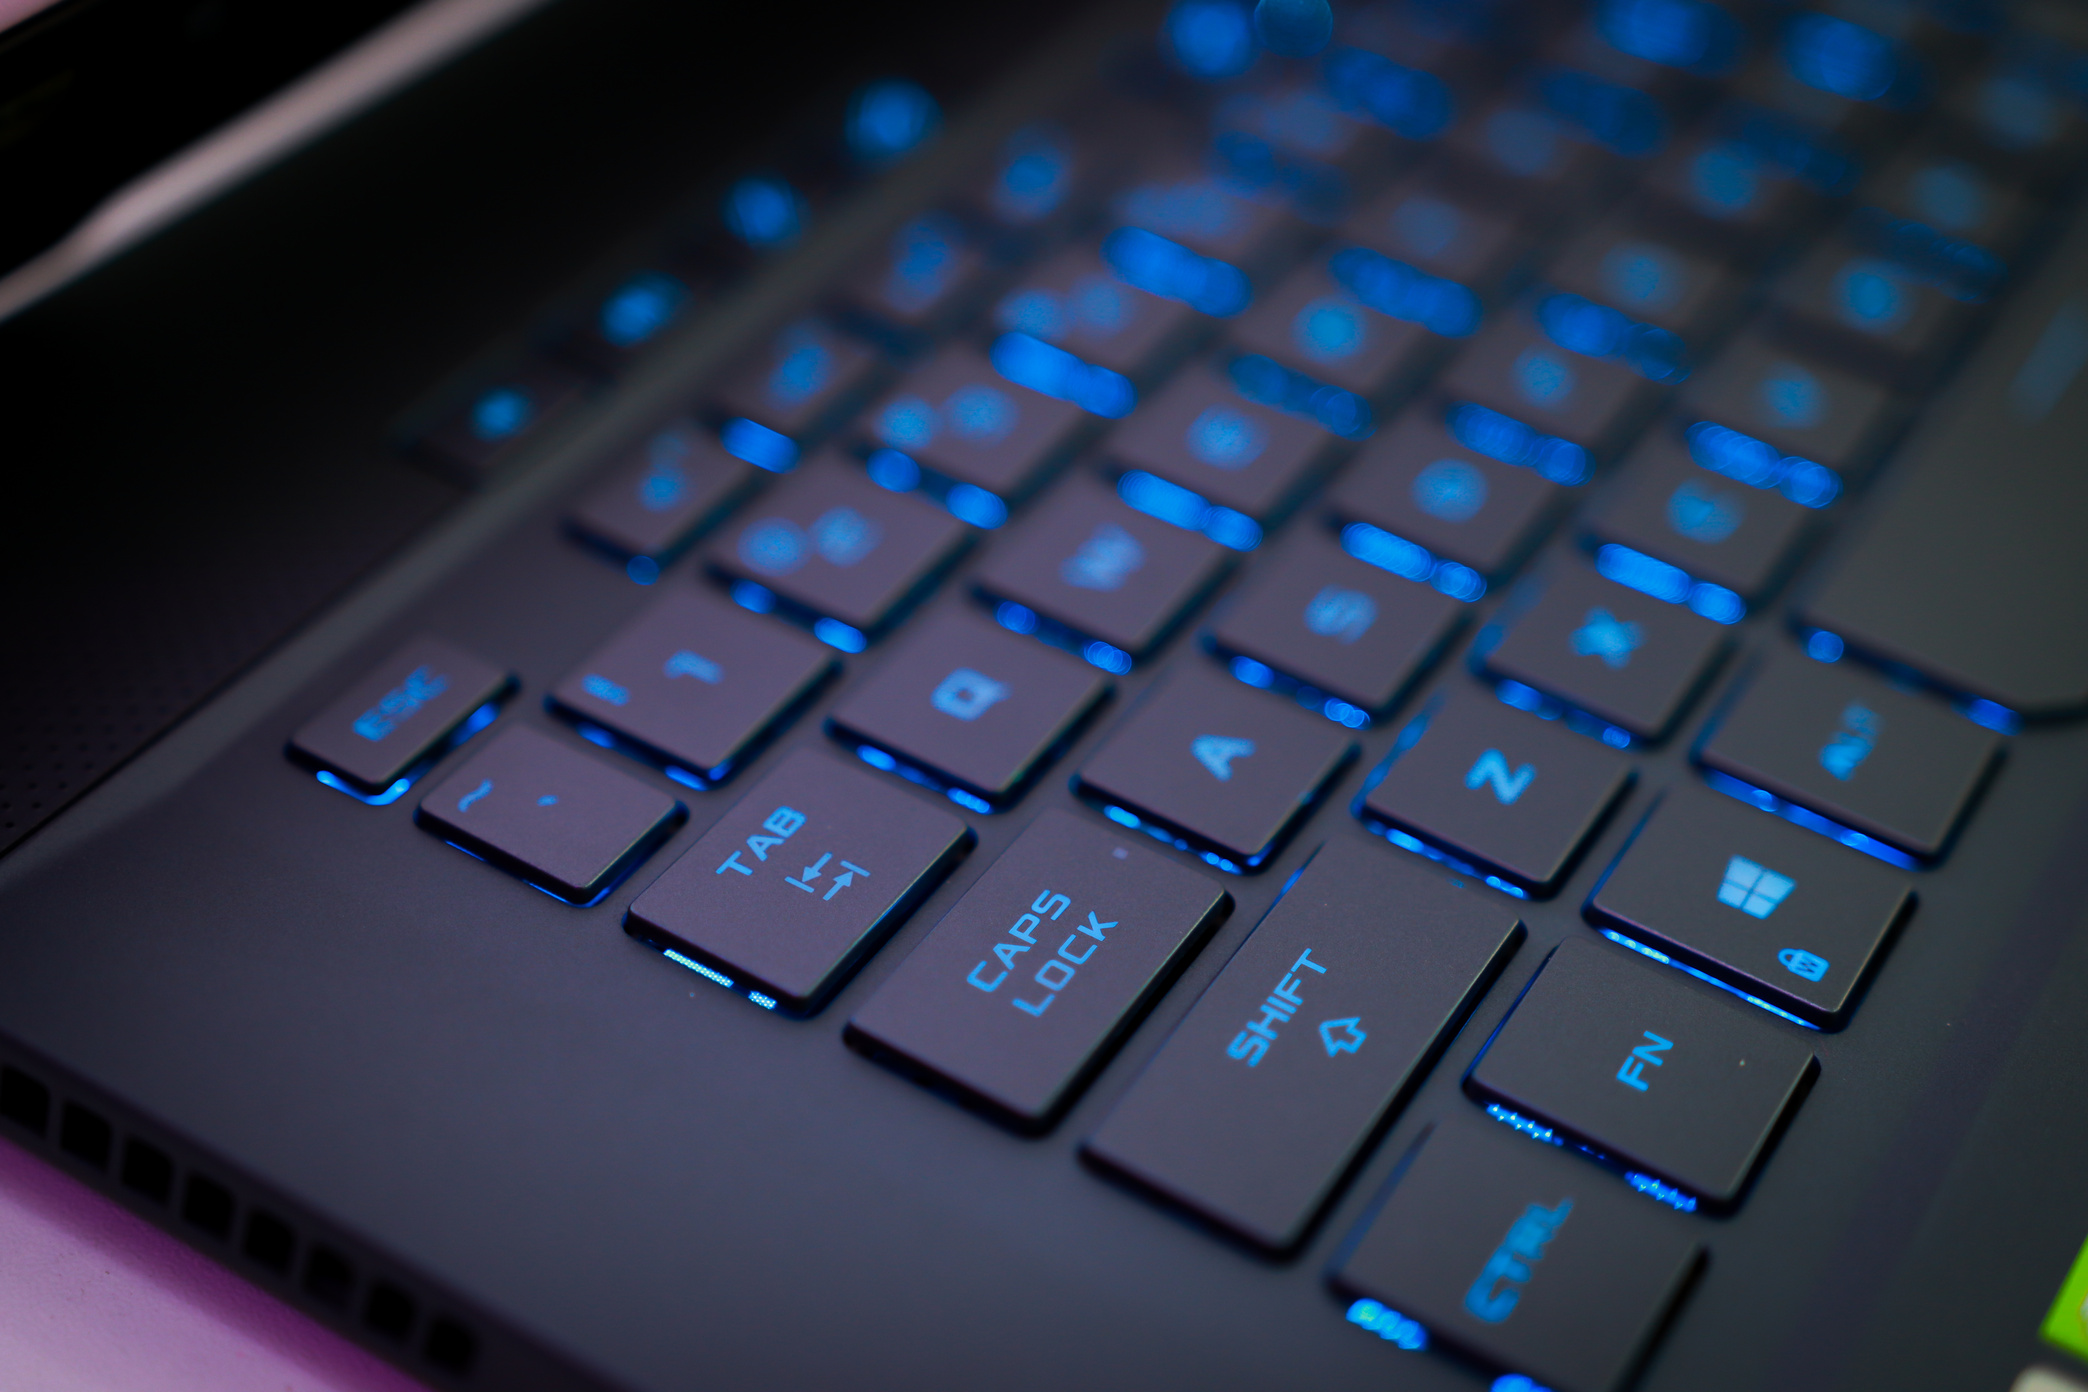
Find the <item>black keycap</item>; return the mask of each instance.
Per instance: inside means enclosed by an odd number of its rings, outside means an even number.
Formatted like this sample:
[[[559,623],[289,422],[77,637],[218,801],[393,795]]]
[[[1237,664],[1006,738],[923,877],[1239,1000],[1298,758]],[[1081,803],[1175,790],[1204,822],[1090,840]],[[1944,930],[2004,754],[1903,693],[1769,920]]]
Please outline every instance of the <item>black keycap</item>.
[[[1296,269],[1234,322],[1230,340],[1239,351],[1265,355],[1314,378],[1369,397],[1409,377],[1447,341],[1411,318],[1396,318],[1364,305],[1330,273],[1323,257]]]
[[[1715,119],[1701,130],[1679,140],[1657,160],[1644,182],[1652,207],[1691,232],[1748,259],[1762,254],[1809,214],[1853,164],[1822,141],[1792,138],[1765,114]]]
[[[1544,593],[1484,661],[1490,676],[1522,684],[1590,713],[1638,737],[1657,741],[1669,732],[1728,646],[1728,631],[1680,606],[1653,599],[1578,569],[1563,568],[1552,576]]]
[[[1529,467],[1507,464],[1469,448],[1451,434],[1439,411],[1410,409],[1391,429],[1366,444],[1330,491],[1329,506],[1340,520],[1365,522],[1470,567],[1486,576],[1497,576],[1511,567],[1549,524],[1564,496],[1561,489]]]
[[[852,307],[883,328],[924,334],[944,325],[966,308],[988,263],[982,250],[957,220],[945,214],[929,213],[912,219],[893,233],[886,247],[871,255],[844,279],[840,292]]]
[[[972,534],[970,527],[923,499],[879,488],[863,471],[830,454],[808,464],[755,502],[710,550],[710,567],[725,578],[749,582],[810,616],[837,621],[848,629],[818,632],[846,651],[859,651],[865,638],[876,636],[955,559]],[[762,603],[759,593],[745,592],[756,605]]]
[[[757,475],[746,463],[726,453],[710,432],[684,419],[657,431],[627,453],[608,477],[578,500],[567,521],[580,536],[619,555],[660,560],[671,556],[730,506]]]
[[[1429,1341],[1455,1348],[1494,1370],[1530,1379],[1555,1392],[1619,1392],[1643,1361],[1704,1261],[1695,1221],[1660,1209],[1585,1163],[1517,1137],[1483,1118],[1447,1117],[1433,1128],[1360,1238],[1331,1275],[1336,1290],[1351,1301],[1348,1318],[1366,1327],[1385,1326],[1392,1317],[1421,1324]]]
[[[1722,261],[1661,236],[1646,234],[1625,220],[1612,220],[1574,239],[1547,271],[1545,278],[1554,287],[1616,309],[1634,320],[1662,328],[1694,344],[1723,325],[1736,308],[1746,282]]]
[[[1702,765],[1922,860],[1941,855],[2002,751],[2003,737],[1958,715],[1933,698],[1896,690],[1868,672],[1780,653],[1770,659],[1735,700],[1696,755]]]
[[[1839,364],[1860,368],[1871,376],[1918,385],[1968,327],[1974,307],[1912,269],[1845,241],[1824,240],[1781,278],[1773,295],[1788,333]]]
[[[1086,1142],[1084,1153],[1265,1249],[1281,1252],[1298,1244],[1403,1098],[1418,1084],[1525,934],[1513,913],[1364,843],[1345,841],[1323,846],[1212,983],[1097,1133]]]
[[[1313,422],[1243,399],[1217,373],[1192,369],[1183,373],[1138,409],[1104,444],[1109,455],[1120,467],[1144,471],[1189,489],[1208,500],[1262,521],[1278,511],[1306,484],[1334,438]]]
[[[962,820],[819,750],[801,748],[768,774],[633,902],[624,922],[628,934],[707,969],[705,975],[769,1008],[805,1014],[817,1010],[935,888],[977,840]]]
[[[414,816],[416,823],[461,849],[566,902],[585,906],[598,901],[688,818],[683,803],[528,726],[510,726],[475,757],[423,796]]]
[[[288,744],[289,757],[318,772],[320,781],[381,805],[397,799],[433,760],[491,719],[492,707],[516,688],[516,677],[438,640],[422,637],[397,650],[298,730]]]
[[[1483,299],[1490,297],[1526,251],[1528,239],[1512,219],[1425,175],[1400,183],[1352,215],[1338,230],[1341,242],[1365,246],[1429,274],[1461,284]]]
[[[1082,359],[1139,380],[1173,356],[1210,320],[1182,301],[1148,293],[1123,281],[1103,260],[1093,245],[1068,247],[1033,270],[998,302],[994,315],[1000,327],[1064,347]]]
[[[1514,1115],[1519,1130],[1531,1122],[1623,1169],[1632,1186],[1686,1211],[1732,1209],[1786,1119],[1805,1093],[1819,1066],[1809,1046],[1760,1012],[1609,946],[1569,938],[1554,952],[1488,1043],[1464,1082],[1473,1098]]]
[[[700,789],[727,779],[837,666],[831,652],[797,632],[758,618],[706,592],[692,589],[667,592],[563,679],[546,700],[551,709],[576,723],[584,737],[656,764],[677,781]]]
[[[1020,1130],[1041,1131],[1052,1124],[1210,932],[1231,911],[1231,897],[1206,877],[1148,852],[1130,834],[1052,809],[1032,823],[883,983],[848,1025],[851,1042],[955,1088]]]
[[[1598,885],[1584,910],[1591,922],[1697,970],[1798,1020],[1825,1029],[1846,1024],[1862,986],[1916,900],[1905,877],[1884,864],[1726,797],[1695,787],[1678,787],[1663,798]]]
[[[959,194],[971,216],[1027,238],[1062,228],[1092,207],[1102,181],[1120,162],[1123,151],[1101,136],[1094,108],[1084,108],[1073,122],[1044,121],[1026,125],[1009,136]]]
[[[1196,156],[1159,157],[1148,176],[1113,198],[1110,210],[1116,223],[1150,232],[1253,273],[1281,259],[1307,231],[1277,199],[1252,197],[1231,181],[1208,172]]]
[[[1229,565],[1230,553],[1206,538],[1127,508],[1102,484],[1082,474],[1064,481],[1008,538],[998,541],[973,578],[980,593],[1003,604],[1002,621],[1025,632],[1035,627],[1039,616],[1086,638],[1097,639],[1134,658],[1143,656],[1171,631],[1185,611],[1213,586]]]
[[[910,371],[897,387],[866,414],[866,426],[875,443],[897,450],[953,480],[982,488],[1007,501],[1031,492],[1045,471],[1060,460],[1090,418],[1079,406],[1015,385],[999,374],[982,352],[955,344]]]
[[[1542,432],[1565,439],[1598,456],[1605,456],[1642,417],[1658,391],[1651,381],[1616,358],[1593,357],[1562,347],[1521,314],[1504,314],[1473,338],[1438,381],[1438,389],[1451,400],[1477,402]]]
[[[495,475],[523,442],[535,436],[583,397],[586,384],[578,375],[555,363],[537,360],[482,390],[435,424],[418,442],[417,454],[435,471],[464,487],[475,487]]]
[[[1698,465],[1685,445],[1666,432],[1649,433],[1583,519],[1586,531],[1597,541],[1618,543],[1681,568],[1695,579],[1720,585],[1747,599],[1759,597],[1780,578],[1795,546],[1821,518],[1817,509],[1796,504],[1772,488],[1752,486]]]
[[[1595,741],[1460,687],[1429,714],[1417,742],[1396,757],[1380,781],[1366,792],[1360,810],[1366,824],[1439,850],[1497,876],[1526,893],[1553,893],[1636,777],[1629,759]]]
[[[2004,170],[1982,167],[1938,145],[1906,151],[1867,179],[1858,193],[1859,204],[1881,210],[1891,218],[1908,220],[2005,258],[2011,253],[2037,213],[2033,199]]]
[[[1455,599],[1352,558],[1321,531],[1301,529],[1260,560],[1246,583],[1224,602],[1206,636],[1213,648],[1228,657],[1240,657],[1347,702],[1365,714],[1383,714],[1433,660],[1462,621],[1465,606]],[[1234,674],[1266,684],[1268,676],[1235,662]]]
[[[1730,342],[1714,363],[1694,376],[1684,390],[1683,417],[1723,425],[1765,442],[1784,453],[1818,463],[1847,477],[1860,474],[1870,463],[1897,410],[1884,389],[1811,358],[1798,356],[1752,334]]]
[[[1201,668],[1183,668],[1154,687],[1089,758],[1076,777],[1075,791],[1105,808],[1114,820],[1145,829],[1234,873],[1257,871],[1305,820],[1356,750],[1343,727]]]
[[[1460,118],[1445,138],[1443,169],[1507,208],[1554,216],[1577,216],[1614,183],[1615,159],[1570,122],[1519,96],[1507,96]]]
[[[889,766],[895,759],[966,795],[975,810],[986,811],[1011,804],[1078,731],[1112,686],[1093,666],[1044,645],[1023,639],[975,614],[951,608],[926,621],[884,657],[882,665],[839,702],[829,720],[830,731],[844,742],[869,748],[863,757]]]
[[[636,270],[601,288],[591,313],[572,326],[559,346],[561,354],[604,376],[616,376],[657,343],[670,328],[692,316],[699,298],[685,278],[656,267]]]
[[[716,400],[725,414],[747,419],[797,441],[814,432],[848,405],[876,371],[876,355],[870,347],[844,335],[822,321],[808,318],[781,330],[773,341],[749,354],[721,385]]]

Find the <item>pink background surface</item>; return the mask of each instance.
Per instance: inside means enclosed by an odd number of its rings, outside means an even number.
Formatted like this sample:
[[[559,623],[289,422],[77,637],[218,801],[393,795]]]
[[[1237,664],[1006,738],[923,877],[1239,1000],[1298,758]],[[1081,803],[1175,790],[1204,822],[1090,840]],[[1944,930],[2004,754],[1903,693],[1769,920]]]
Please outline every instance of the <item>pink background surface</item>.
[[[12,1392],[426,1392],[420,1384],[13,1144],[0,1139],[0,1386]]]

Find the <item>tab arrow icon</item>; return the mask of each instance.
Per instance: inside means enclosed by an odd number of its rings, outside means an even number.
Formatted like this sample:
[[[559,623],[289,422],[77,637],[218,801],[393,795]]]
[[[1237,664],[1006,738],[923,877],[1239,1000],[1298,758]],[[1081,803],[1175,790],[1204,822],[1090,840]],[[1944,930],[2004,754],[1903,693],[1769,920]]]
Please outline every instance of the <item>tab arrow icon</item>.
[[[825,853],[813,864],[803,868],[802,877],[805,881],[809,882],[818,878],[823,868],[831,858],[831,853]]]

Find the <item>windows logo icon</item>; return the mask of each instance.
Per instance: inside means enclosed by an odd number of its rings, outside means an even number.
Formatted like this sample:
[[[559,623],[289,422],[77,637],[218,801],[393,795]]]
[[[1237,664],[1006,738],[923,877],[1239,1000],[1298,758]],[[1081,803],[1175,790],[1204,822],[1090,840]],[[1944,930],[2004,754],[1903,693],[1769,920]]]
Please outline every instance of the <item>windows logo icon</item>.
[[[1737,908],[1758,919],[1767,919],[1795,888],[1795,880],[1738,855],[1730,857],[1718,895],[1719,902]]]

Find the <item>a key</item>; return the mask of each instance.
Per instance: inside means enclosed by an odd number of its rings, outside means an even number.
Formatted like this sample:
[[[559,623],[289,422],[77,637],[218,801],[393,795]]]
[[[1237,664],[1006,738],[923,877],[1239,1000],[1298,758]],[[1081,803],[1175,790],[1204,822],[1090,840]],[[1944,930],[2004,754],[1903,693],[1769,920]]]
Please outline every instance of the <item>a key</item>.
[[[803,319],[783,328],[773,339],[752,349],[722,382],[717,393],[718,406],[728,416],[749,420],[798,444],[828,424],[861,393],[877,369],[876,353],[867,345],[847,337],[820,319]],[[793,447],[784,466],[797,455]]]
[[[1772,51],[1760,53],[1733,84],[1738,100],[1766,109],[1804,129],[1816,131],[1857,152],[1871,151],[1906,133],[1909,102],[1921,82],[1918,65],[1909,65],[1899,47],[1872,30],[1867,41],[1849,39],[1849,31],[1814,25],[1802,39],[1794,25]],[[1870,51],[1862,73],[1838,57],[1860,44]],[[1890,104],[1882,99],[1898,87]]]
[[[1541,597],[1483,660],[1487,675],[1519,683],[1596,716],[1639,738],[1659,740],[1668,734],[1729,647],[1728,631],[1676,604],[1663,603],[1571,566],[1553,574]]]
[[[529,362],[510,375],[486,387],[437,422],[417,441],[416,454],[437,473],[463,487],[475,488],[499,472],[520,445],[536,435],[582,398],[587,385],[574,371],[542,359]]]
[[[1746,283],[1715,257],[1691,250],[1672,239],[1645,233],[1625,219],[1613,219],[1573,240],[1548,270],[1545,279],[1556,288],[1614,308],[1638,322],[1654,325],[1695,344],[1724,325],[1737,306]]]
[[[864,641],[881,633],[960,553],[973,533],[965,524],[921,498],[887,491],[842,459],[831,455],[812,462],[759,499],[709,550],[709,565],[719,575],[756,586],[747,596],[760,605],[763,595],[773,595],[808,614],[846,627],[815,633],[847,651],[859,651]]]
[[[1825,240],[1777,282],[1774,301],[1790,335],[1814,343],[1822,354],[1841,364],[1862,367],[1871,376],[1918,385],[1963,334],[1974,308],[1902,264],[1845,240]]]
[[[585,906],[598,901],[688,819],[683,803],[531,727],[511,726],[423,797],[415,812],[416,824],[472,855],[567,903]]]
[[[1115,152],[1093,138],[1093,131],[1052,121],[1029,123],[1009,136],[963,195],[970,215],[1029,238],[1063,226],[1091,205],[1099,175],[1114,162]]]
[[[1903,153],[1863,183],[1857,201],[1896,219],[1909,219],[1946,236],[1977,246],[2004,258],[2011,255],[2037,212],[2018,184],[1998,169],[1984,168],[1942,146],[1930,145]]]
[[[1114,821],[1147,829],[1235,874],[1259,870],[1313,811],[1332,782],[1355,754],[1346,729],[1206,670],[1192,667],[1171,672],[1090,756],[1075,778],[1075,792],[1104,807]]]
[[[1122,467],[1144,471],[1182,486],[1215,503],[1263,521],[1281,509],[1312,478],[1333,439],[1313,422],[1242,399],[1218,373],[1191,369],[1182,373],[1113,433],[1105,446],[1110,457]]]
[[[1994,46],[1986,62],[1951,85],[1938,104],[1948,119],[1941,127],[1946,145],[1982,168],[2045,183],[2077,167],[2083,143],[2088,143],[2088,122],[2069,97],[2069,90],[2058,74],[2066,69],[2037,57],[2043,45],[2078,47],[2078,35],[2065,33],[2068,27],[2063,20],[2024,44],[2008,43]],[[2047,25],[2027,13],[2026,38]],[[2053,19],[2070,12],[2049,11]]]
[[[1031,824],[934,927],[848,1023],[849,1042],[953,1089],[1016,1129],[1038,1133],[1050,1127],[1232,907],[1231,897],[1208,877],[1155,855],[1128,832],[1050,809]]]
[[[1348,1320],[1380,1333],[1402,1334],[1407,1323],[1418,1325],[1428,1343],[1448,1346],[1502,1375],[1503,1392],[1527,1379],[1555,1392],[1619,1392],[1645,1360],[1703,1265],[1697,1221],[1663,1210],[1584,1162],[1515,1136],[1482,1117],[1461,1113],[1444,1117],[1426,1134],[1387,1197],[1331,1274],[1332,1286],[1348,1302]]]
[[[888,654],[880,666],[841,700],[829,718],[829,730],[840,740],[864,750],[863,758],[888,763],[896,760],[965,795],[974,809],[983,812],[1011,805],[1075,735],[1112,687],[1093,666],[1049,647],[1018,637],[973,612],[951,609],[929,619]]]
[[[1364,246],[1426,273],[1461,285],[1483,300],[1490,299],[1527,250],[1528,239],[1512,219],[1425,174],[1398,184],[1359,210],[1340,226],[1340,243]]]
[[[1267,682],[1265,668],[1341,700],[1369,715],[1382,715],[1438,656],[1463,619],[1461,602],[1350,557],[1322,532],[1300,529],[1260,561],[1246,583],[1224,602],[1206,633],[1207,642],[1222,655],[1235,659],[1233,671]]]
[[[1425,409],[1404,411],[1394,426],[1365,445],[1330,490],[1329,507],[1341,521],[1361,521],[1418,544],[1493,578],[1510,570],[1549,525],[1564,497],[1563,490],[1530,467],[1507,464],[1470,448],[1450,433],[1440,412]]]
[[[1713,364],[1696,374],[1686,386],[1680,413],[1685,419],[1710,421],[1739,431],[1790,455],[1815,462],[1850,478],[1868,467],[1899,409],[1886,390],[1810,357],[1793,353],[1751,332],[1729,343]]]
[[[568,524],[579,536],[620,556],[648,558],[656,562],[671,557],[734,503],[757,475],[746,463],[726,453],[709,431],[689,420],[678,420],[652,433],[630,450],[609,476],[579,499],[568,516]]]
[[[1649,432],[1584,518],[1584,528],[1597,541],[1617,543],[1681,568],[1696,579],[1720,585],[1747,599],[1759,597],[1780,579],[1797,544],[1819,522],[1819,510],[1793,502],[1773,488],[1753,486],[1699,465],[1681,442],[1665,431]]]
[[[492,719],[498,704],[516,689],[516,677],[437,639],[425,637],[413,640],[388,657],[297,730],[286,747],[290,758],[317,772],[319,781],[380,806],[396,800],[439,757]]]
[[[864,426],[875,442],[903,453],[951,479],[982,488],[1006,500],[1020,499],[1034,488],[1046,470],[1062,459],[1089,416],[1070,401],[1056,400],[1005,379],[977,349],[953,344],[910,371],[894,390],[866,413]]]
[[[1474,193],[1492,198],[1505,210],[1533,211],[1566,208],[1576,211],[1614,180],[1614,158],[1570,121],[1527,97],[1511,94],[1461,118],[1445,137],[1442,171],[1469,185]]]
[[[1449,400],[1474,402],[1507,415],[1539,431],[1571,441],[1595,456],[1605,456],[1642,417],[1658,391],[1652,382],[1617,358],[1592,357],[1560,345],[1524,316],[1510,313],[1497,319],[1471,340],[1438,381],[1437,388]]]
[[[1296,269],[1236,321],[1230,340],[1240,351],[1265,355],[1320,380],[1372,398],[1411,375],[1445,341],[1411,318],[1397,318],[1365,305],[1322,264],[1309,263]]]
[[[999,327],[1061,346],[1084,360],[1143,381],[1158,364],[1173,358],[1211,321],[1181,300],[1153,294],[1123,281],[1091,245],[1068,247],[1033,270],[998,301],[993,315]]]
[[[1475,1100],[1512,1114],[1519,1130],[1529,1122],[1621,1169],[1632,1186],[1685,1210],[1734,1208],[1778,1133],[1811,1084],[1819,1066],[1808,1044],[1757,1011],[1607,945],[1569,938],[1551,955],[1482,1052],[1463,1083]]]
[[[1402,840],[1438,850],[1469,870],[1491,874],[1523,894],[1553,894],[1636,778],[1630,761],[1602,744],[1459,687],[1430,712],[1418,740],[1394,758],[1381,779],[1367,789],[1358,811],[1367,826]]]
[[[1705,767],[1925,861],[1940,857],[1993,768],[2003,745],[2001,736],[1958,715],[1933,698],[1907,693],[1847,664],[1828,665],[1782,651],[1771,658],[1738,695],[1696,754]]]
[[[1828,1030],[1846,1025],[1861,990],[1916,900],[1905,877],[1878,861],[1727,797],[1691,785],[1670,789],[1602,879],[1584,911],[1590,921],[1613,934],[1695,970],[1790,1018]]]
[[[816,749],[800,749],[780,763],[634,901],[624,920],[626,932],[765,1006],[799,1014],[815,1012],[925,899],[975,843],[975,835],[960,819]]]
[[[593,742],[643,758],[687,786],[705,788],[729,778],[818,688],[837,666],[830,650],[795,631],[758,618],[712,594],[693,588],[668,591],[567,675],[547,697],[547,704]]]
[[[1825,141],[1784,118],[1756,108],[1734,108],[1714,118],[1700,130],[1680,140],[1657,160],[1644,182],[1653,209],[1683,230],[1750,261],[1764,254],[1817,207],[1823,196],[1853,181],[1854,163],[1832,141]]]
[[[561,352],[605,376],[619,373],[693,310],[698,298],[683,277],[657,268],[636,271],[603,291],[591,314],[573,327],[561,345]]]
[[[913,335],[926,334],[946,324],[967,307],[987,266],[986,257],[973,238],[955,218],[943,213],[927,213],[910,220],[893,233],[887,245],[864,260],[843,282],[840,292],[847,304],[882,329]]]
[[[1040,617],[1084,638],[1103,642],[1134,659],[1146,655],[1176,626],[1185,610],[1208,592],[1227,568],[1229,552],[1206,538],[1125,507],[1105,486],[1083,474],[1064,480],[1011,535],[997,543],[973,577],[980,594],[1001,604],[1002,622],[1021,631],[1034,631]]]
[[[1366,844],[1345,840],[1324,845],[1230,960],[1082,1152],[1267,1251],[1295,1249],[1404,1098],[1416,1087],[1525,935],[1515,914]]]
[[[1214,176],[1193,159],[1162,159],[1147,176],[1120,193],[1110,204],[1116,224],[1142,229],[1251,273],[1277,262],[1306,230],[1278,201],[1250,196],[1231,181]]]

